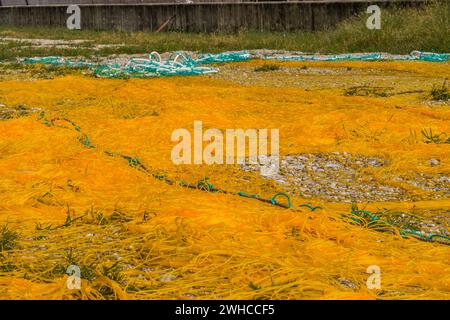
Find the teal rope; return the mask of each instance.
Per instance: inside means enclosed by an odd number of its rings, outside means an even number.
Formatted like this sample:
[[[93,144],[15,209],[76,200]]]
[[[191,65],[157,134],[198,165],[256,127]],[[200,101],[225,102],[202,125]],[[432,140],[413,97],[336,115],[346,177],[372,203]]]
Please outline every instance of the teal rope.
[[[292,208],[292,203],[289,195],[283,192],[279,192],[277,193],[268,200],[274,205],[278,205],[281,204],[277,202],[276,199],[277,197],[282,196],[286,198],[288,202],[288,207],[291,208]]]
[[[447,240],[450,241],[450,237],[448,236],[443,235],[439,234],[432,234],[427,237],[431,240],[436,237],[442,238]]]
[[[261,197],[257,194],[249,195],[242,191],[241,191],[237,193],[237,195],[248,198],[254,199],[258,199]]]
[[[213,191],[214,193],[214,188],[213,184],[209,183],[208,184],[209,177],[205,177],[204,179],[201,179],[197,181],[197,187],[198,189],[202,189],[206,191]]]
[[[318,209],[322,209],[322,207],[318,206],[313,206],[310,204],[302,204],[298,206],[301,207],[306,207],[310,209],[312,211],[314,211]]]

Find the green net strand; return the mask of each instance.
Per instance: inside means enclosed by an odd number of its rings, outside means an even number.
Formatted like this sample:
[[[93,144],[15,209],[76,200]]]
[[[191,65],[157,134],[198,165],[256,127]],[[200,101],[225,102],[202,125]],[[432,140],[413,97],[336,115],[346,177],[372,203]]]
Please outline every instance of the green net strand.
[[[439,62],[445,62],[450,61],[450,53],[434,53],[428,52],[414,51],[407,55],[397,55],[386,53],[355,53],[332,55],[309,54],[274,56],[265,57],[265,59],[283,61],[376,61],[378,60],[387,61],[391,60],[396,61],[416,61]]]
[[[219,70],[215,68],[201,66],[194,60],[188,56],[181,53],[173,54],[167,60],[163,60],[157,52],[151,52],[147,59],[141,58],[131,58],[125,65],[109,64],[98,65],[93,72],[95,76],[100,77],[114,78],[125,77],[140,77],[144,78],[161,76],[184,75],[197,75],[215,73]]]
[[[209,64],[216,63],[233,62],[246,61],[251,59],[255,57],[249,53],[250,52],[244,50],[244,51],[225,52],[217,54],[204,54],[199,56],[195,61],[199,64]]]
[[[427,52],[413,51],[410,55],[415,58],[415,60],[425,61],[432,62],[445,62],[450,61],[450,53],[433,53]]]
[[[25,64],[42,64],[90,69],[94,76],[104,78],[150,78],[155,77],[181,75],[181,76],[210,74],[219,72],[219,69],[211,67],[205,66],[210,64],[219,63],[247,61],[247,60],[260,58],[262,57],[245,51],[238,51],[226,52],[215,54],[202,54],[196,57],[187,52],[179,51],[172,53],[169,58],[164,60],[158,52],[151,52],[147,58],[130,58],[125,64],[109,63],[93,63],[82,60],[72,60],[55,56],[26,58],[21,61]],[[356,53],[333,55],[307,54],[293,55],[270,55],[262,58],[266,60],[289,61],[382,61],[387,60],[410,61],[445,62],[450,60],[450,53],[434,53],[428,52],[414,51],[407,55],[396,55],[385,53]]]

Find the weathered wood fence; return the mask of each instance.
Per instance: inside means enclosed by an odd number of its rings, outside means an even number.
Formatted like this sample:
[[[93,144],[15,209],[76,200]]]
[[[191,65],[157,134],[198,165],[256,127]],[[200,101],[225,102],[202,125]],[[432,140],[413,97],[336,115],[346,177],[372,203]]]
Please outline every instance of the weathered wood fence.
[[[236,32],[245,30],[262,31],[294,31],[298,30],[313,31],[331,27],[351,16],[365,11],[370,4],[376,4],[383,8],[390,7],[421,6],[426,0],[372,1],[335,1],[270,2],[215,3],[171,4],[139,4],[129,5],[125,4],[107,5],[80,5],[81,11],[81,29],[140,31],[155,31],[165,22],[169,21],[165,30],[195,32]],[[0,25],[31,26],[65,27],[68,16],[67,11],[67,5],[52,5],[50,6],[8,6],[0,7]]]

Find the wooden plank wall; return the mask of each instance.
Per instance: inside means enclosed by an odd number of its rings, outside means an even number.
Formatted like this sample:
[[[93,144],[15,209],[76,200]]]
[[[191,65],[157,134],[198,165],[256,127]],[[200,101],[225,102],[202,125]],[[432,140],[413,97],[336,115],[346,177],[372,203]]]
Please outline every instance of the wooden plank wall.
[[[425,2],[406,0],[393,3],[384,1],[346,1],[324,2],[273,2],[180,4],[106,5],[81,5],[81,29],[139,31],[154,31],[169,18],[175,16],[165,30],[176,31],[199,32],[236,32],[245,30],[262,31],[290,31],[303,30],[310,31],[321,30],[335,25],[342,20],[360,12],[364,12],[370,4],[377,4],[381,7],[398,6],[419,6]],[[0,25],[65,27],[67,17],[66,6],[42,6],[38,7],[0,7]]]
[[[39,5],[41,6],[65,4],[63,5],[78,4],[101,4],[105,5],[110,4],[144,4],[148,3],[152,4],[167,3],[185,3],[190,2],[194,3],[205,2],[256,2],[259,0],[229,0],[225,1],[221,0],[0,0],[0,5],[7,6],[27,6],[25,5],[34,6]],[[274,0],[277,1],[289,1],[287,0]]]

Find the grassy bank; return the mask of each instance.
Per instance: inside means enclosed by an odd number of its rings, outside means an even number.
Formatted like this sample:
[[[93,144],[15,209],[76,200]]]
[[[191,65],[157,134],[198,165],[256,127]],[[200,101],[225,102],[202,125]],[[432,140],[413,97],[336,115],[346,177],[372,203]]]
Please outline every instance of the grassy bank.
[[[410,8],[406,9],[391,9],[382,11],[382,30],[368,30],[365,25],[368,15],[364,13],[346,21],[331,30],[316,32],[271,33],[244,32],[236,34],[221,34],[183,33],[169,32],[165,33],[92,31],[86,30],[71,31],[63,28],[26,28],[0,27],[0,37],[32,39],[62,39],[67,40],[82,39],[90,41],[75,45],[63,46],[48,45],[44,47],[34,45],[32,41],[20,42],[9,40],[0,45],[0,59],[9,59],[22,56],[64,55],[69,56],[77,55],[84,56],[98,55],[102,56],[121,53],[142,53],[150,50],[163,51],[186,50],[209,52],[217,52],[230,50],[257,49],[262,48],[327,53],[374,51],[382,51],[394,53],[408,53],[413,50],[444,52],[450,52],[450,35],[449,28],[450,4],[445,1],[437,1],[419,9]]]

